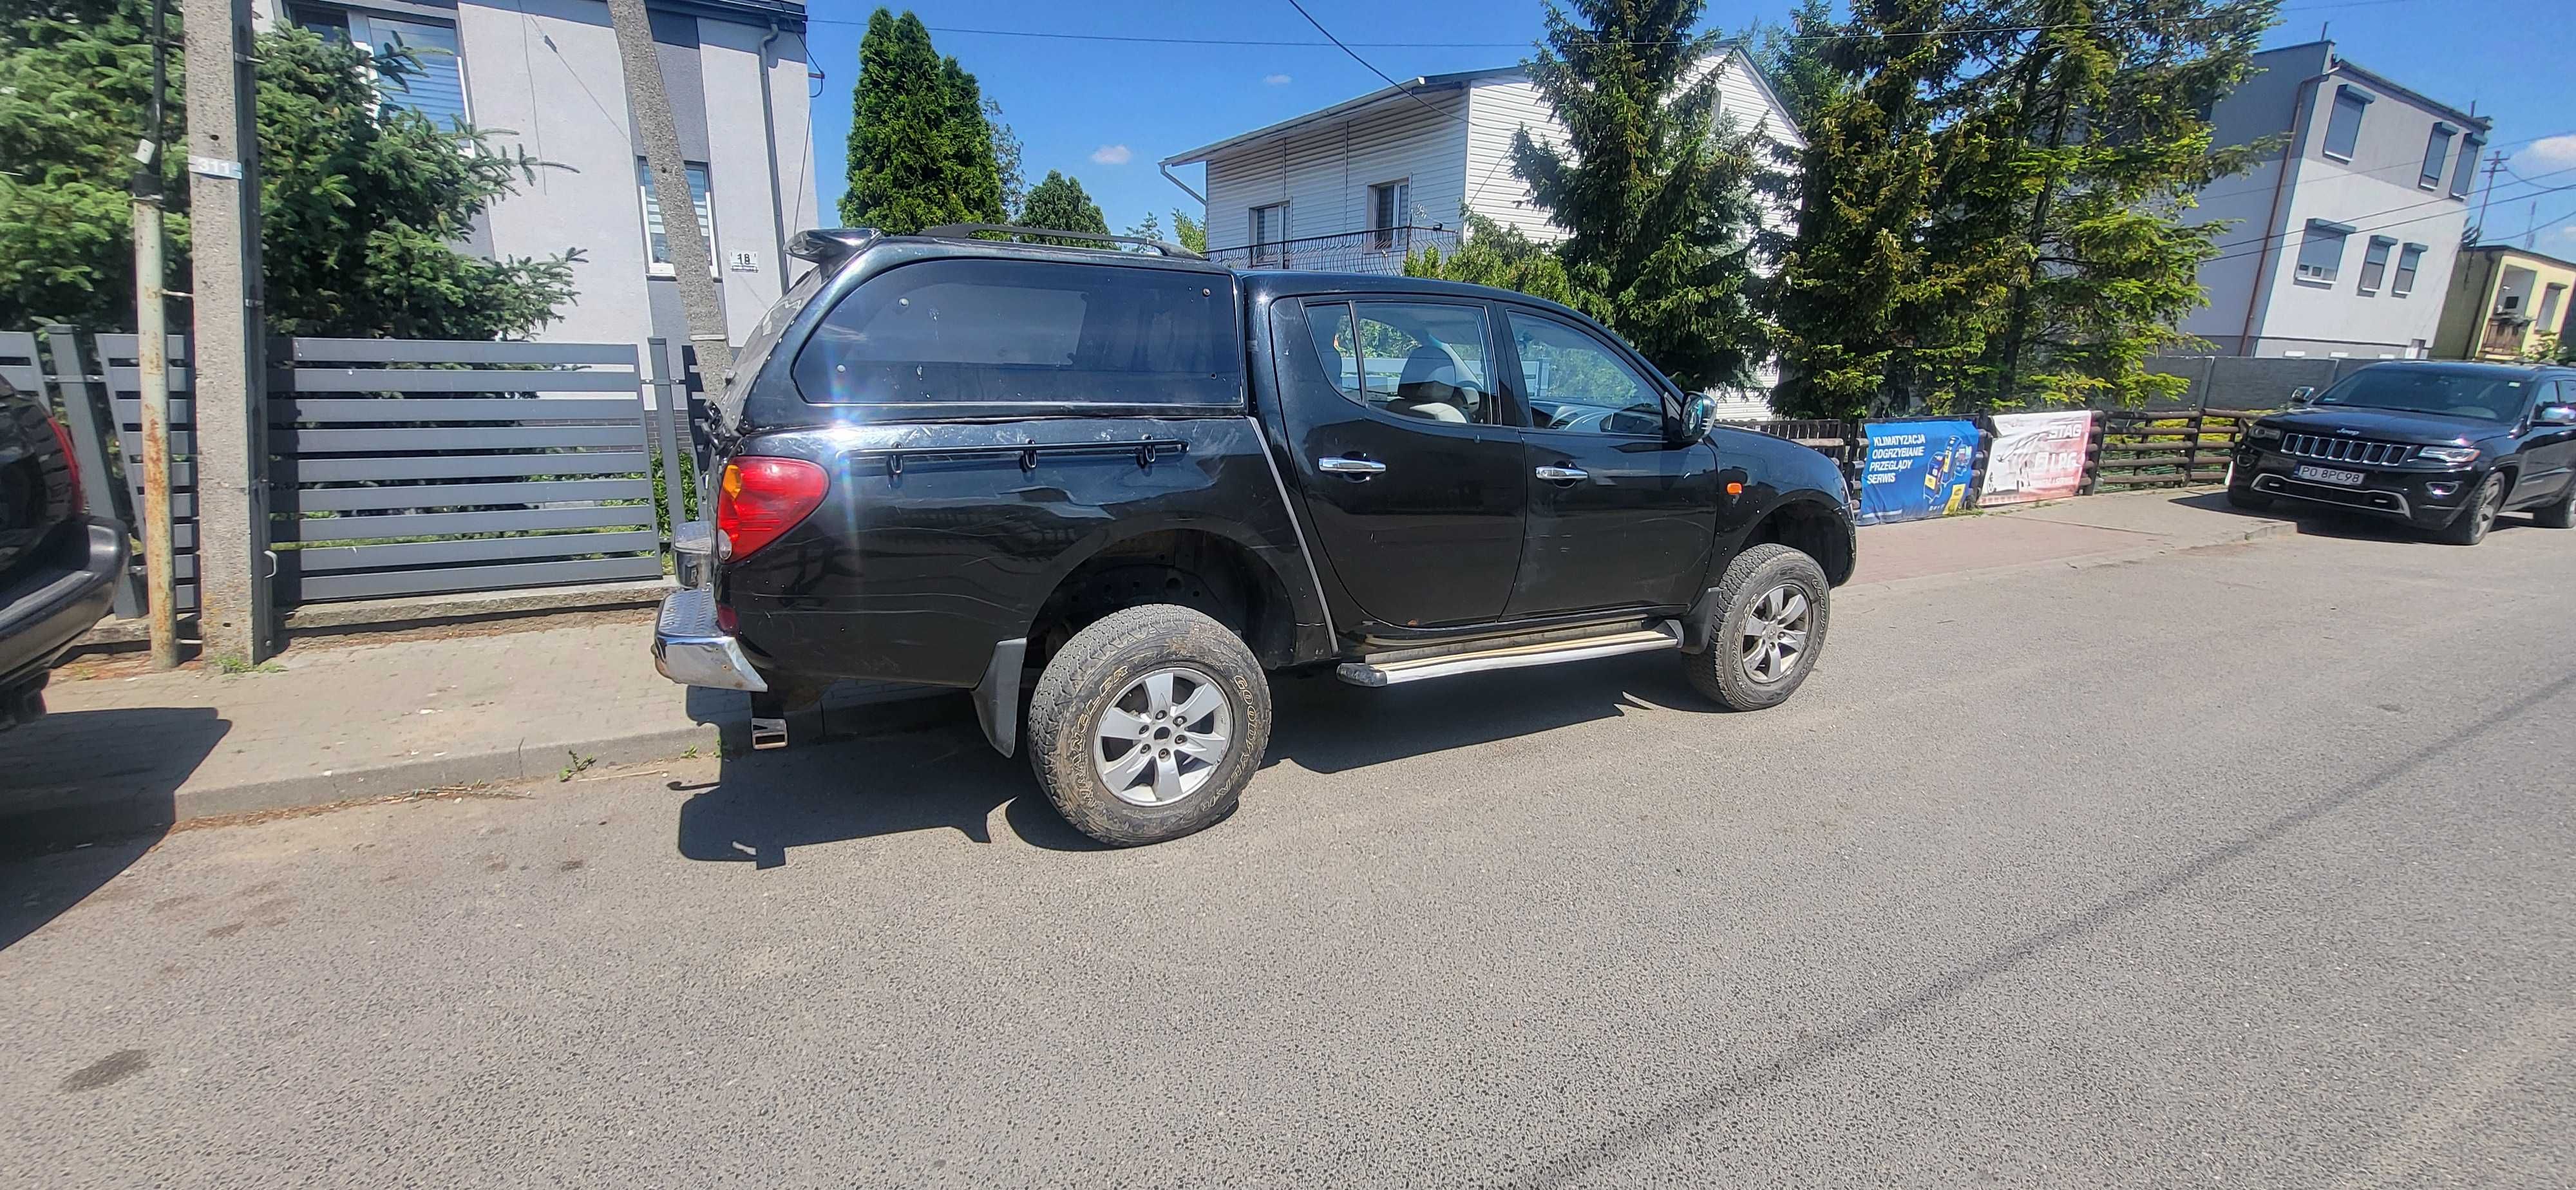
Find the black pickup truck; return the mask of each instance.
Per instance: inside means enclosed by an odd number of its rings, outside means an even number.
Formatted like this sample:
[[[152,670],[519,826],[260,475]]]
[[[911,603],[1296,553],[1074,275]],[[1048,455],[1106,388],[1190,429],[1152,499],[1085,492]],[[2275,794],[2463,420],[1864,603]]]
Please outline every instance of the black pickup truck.
[[[684,684],[752,691],[755,747],[784,746],[790,717],[843,677],[969,688],[991,745],[1009,756],[1025,732],[1039,783],[1075,827],[1113,845],[1152,842],[1203,828],[1227,814],[1260,761],[1272,724],[1267,672],[1313,667],[1363,687],[1644,651],[1678,653],[1699,691],[1733,710],[1776,706],[1808,675],[1825,641],[1830,588],[1852,574],[1856,544],[1842,476],[1825,456],[1785,440],[1710,426],[1712,403],[1686,395],[1618,339],[1576,312],[1508,291],[1408,277],[1230,271],[1171,245],[1134,241],[1126,251],[975,239],[998,229],[953,226],[905,237],[848,229],[803,233],[791,251],[814,264],[748,340],[706,427],[716,470],[714,523],[680,533],[684,588],[665,601],[653,645],[662,673]]]

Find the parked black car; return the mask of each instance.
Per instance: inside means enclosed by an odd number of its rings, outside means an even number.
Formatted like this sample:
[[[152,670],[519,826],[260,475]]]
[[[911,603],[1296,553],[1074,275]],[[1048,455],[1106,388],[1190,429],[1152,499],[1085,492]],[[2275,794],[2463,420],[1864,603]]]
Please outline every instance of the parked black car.
[[[2481,542],[2501,512],[2528,510],[2540,525],[2563,528],[2576,524],[2576,368],[2401,360],[2364,367],[2312,397],[2302,393],[2290,410],[2257,420],[2238,445],[2229,477],[2228,500],[2238,507],[2263,508],[2283,499],[2336,506],[2399,520],[2459,545]]]
[[[1680,653],[1697,688],[1730,709],[1766,708],[1788,698],[1810,671],[1826,637],[1830,588],[1852,574],[1855,541],[1841,473],[1824,455],[1783,440],[1710,425],[1711,403],[1689,396],[1582,314],[1516,293],[1416,278],[1231,271],[1168,245],[1127,252],[983,241],[944,227],[913,238],[846,230],[802,234],[792,251],[815,264],[751,336],[714,414],[720,467],[714,527],[683,534],[689,588],[665,601],[653,646],[663,673],[682,683],[753,691],[755,745],[783,746],[790,718],[837,678],[969,687],[991,745],[1011,755],[1023,714],[1038,780],[1072,825],[1106,842],[1131,845],[1194,831],[1225,815],[1259,763],[1271,728],[1268,671],[1315,666],[1361,687],[1648,650]]]
[[[40,396],[21,393],[0,379],[0,731],[40,716],[50,669],[71,644],[107,613],[111,600],[111,584],[127,565],[127,543],[116,523],[87,517],[74,453]]]

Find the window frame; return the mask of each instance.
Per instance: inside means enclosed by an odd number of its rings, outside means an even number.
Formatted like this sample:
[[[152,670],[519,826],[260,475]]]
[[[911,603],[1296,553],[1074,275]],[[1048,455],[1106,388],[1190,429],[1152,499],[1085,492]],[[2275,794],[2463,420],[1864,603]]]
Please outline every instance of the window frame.
[[[2540,300],[2534,307],[2534,329],[2536,333],[2556,333],[2558,329],[2553,323],[2557,322],[2564,312],[2564,300],[2569,288],[2566,284],[2544,282],[2541,286]]]
[[[2392,260],[2398,241],[2392,237],[2373,235],[2367,239],[2364,260],[2359,272],[2357,292],[2364,296],[2374,296],[2386,285]]]
[[[1289,237],[1292,201],[1282,200],[1274,203],[1255,205],[1247,209],[1247,241],[1252,267],[1260,267],[1269,264],[1285,265],[1287,254],[1285,247]],[[1273,239],[1265,239],[1262,234],[1262,214],[1267,211],[1277,211],[1280,235]]]
[[[804,360],[826,340],[826,330],[840,310],[871,286],[905,270],[957,265],[1027,266],[1030,260],[1000,252],[929,256],[849,269],[832,278],[797,317],[779,347],[792,341],[795,349],[782,360],[774,350],[763,370],[782,369],[786,394],[799,409],[833,409],[854,420],[941,421],[1028,415],[1035,410],[1066,417],[1241,415],[1246,409],[1250,379],[1242,321],[1244,293],[1237,275],[1224,270],[1164,268],[1119,258],[1124,254],[1102,253],[1099,261],[1043,262],[1047,268],[1125,269],[1178,275],[1211,290],[1221,287],[1226,334],[1218,356],[1232,371],[1218,378],[1232,380],[1231,392],[1220,402],[1088,401],[1061,397],[1016,401],[981,400],[887,401],[836,400],[806,390]]]
[[[1617,338],[1550,310],[1513,303],[1496,303],[1504,333],[1502,340],[1511,352],[1509,379],[1524,431],[1579,435],[1591,439],[1652,440],[1669,442],[1668,430],[1680,411],[1676,396],[1666,378]],[[1593,342],[1605,354],[1631,372],[1656,396],[1661,409],[1657,430],[1650,434],[1556,428],[1536,425],[1532,393],[1525,390],[1526,374],[1511,320],[1525,316],[1557,325]]]
[[[333,4],[287,6],[285,24],[329,38],[317,25],[332,25],[341,40],[373,58],[376,42],[371,23],[378,21],[444,31],[457,45],[446,53],[454,66],[458,103],[452,120],[445,123],[401,99],[407,90],[390,95],[380,72],[368,81],[373,98],[369,113],[378,117],[387,106],[420,113],[444,130],[473,126],[473,100],[461,29],[454,17],[436,17],[425,13],[399,12]]]
[[[2294,282],[2301,285],[2332,288],[2337,282],[2349,239],[2359,230],[2351,225],[2311,218],[2306,221],[2297,252],[2292,257]],[[2334,245],[2334,262],[2320,273],[2311,273],[2310,269],[2319,267],[2309,259],[2310,245],[2322,245],[2329,235]]]
[[[2465,200],[2474,185],[2474,177],[2479,158],[2487,144],[2484,137],[2472,132],[2462,143],[2448,190],[2449,197]]]
[[[1299,314],[1305,321],[1305,338],[1313,359],[1324,372],[1325,383],[1348,403],[1376,420],[1412,428],[1435,426],[1446,429],[1519,428],[1527,422],[1520,405],[1510,400],[1503,389],[1502,347],[1496,334],[1497,316],[1491,303],[1452,296],[1391,293],[1347,293],[1317,295],[1299,299]],[[1489,420],[1454,423],[1407,415],[1381,408],[1367,401],[1366,351],[1358,343],[1361,321],[1359,307],[1364,304],[1450,307],[1475,312],[1484,336],[1488,387],[1483,390]],[[1362,390],[1357,397],[1340,387],[1338,361],[1325,355],[1316,335],[1316,313],[1340,306],[1347,311],[1357,353],[1353,358]]]
[[[2423,164],[2418,183],[2419,189],[2439,192],[2449,171],[2451,146],[2460,129],[2446,122],[2437,120],[2432,125],[2425,149]]]
[[[2348,84],[2340,84],[2329,110],[2326,127],[2320,139],[2320,150],[2325,157],[2340,162],[2349,163],[2354,159],[2368,107],[2379,98],[2367,90]],[[2334,147],[2337,137],[2337,126],[2347,108],[2353,113],[2346,146],[2340,150]]]
[[[2396,265],[2391,274],[2389,292],[2391,297],[2404,298],[2410,296],[2419,277],[2422,258],[2430,250],[2428,245],[2412,243],[2401,243]]]
[[[653,260],[653,224],[659,202],[657,188],[647,159],[638,156],[638,179],[639,227],[641,231],[648,276],[659,278],[676,277],[676,268],[672,262]],[[719,233],[712,181],[711,163],[683,160],[684,182],[692,170],[705,180],[706,214],[701,233],[707,244],[710,276],[721,278]],[[689,204],[694,218],[697,195],[692,192]],[[665,238],[668,234],[666,213],[663,217]]]
[[[1410,175],[1369,185],[1369,240],[1372,250],[1384,252],[1406,247],[1403,241],[1409,238],[1402,232],[1410,224]],[[1400,198],[1390,216],[1381,214],[1382,199],[1391,193]]]

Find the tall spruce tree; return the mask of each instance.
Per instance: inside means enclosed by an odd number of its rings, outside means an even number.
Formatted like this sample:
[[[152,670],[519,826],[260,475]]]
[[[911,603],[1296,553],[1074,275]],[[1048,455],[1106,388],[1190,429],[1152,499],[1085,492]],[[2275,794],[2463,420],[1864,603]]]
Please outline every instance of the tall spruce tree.
[[[1031,227],[1107,233],[1108,229],[1102,210],[1076,179],[1051,169],[1042,180],[1030,189],[1023,211],[1024,224]],[[1054,237],[1034,237],[1031,242],[1056,243],[1072,246],[1107,247],[1104,242]]]
[[[1850,79],[1827,58],[1838,27],[1830,0],[1800,0],[1787,27],[1763,23],[1743,37],[1749,59],[1760,70],[1792,121],[1802,126],[1849,87]]]
[[[1566,129],[1563,146],[1536,142],[1525,129],[1514,134],[1513,168],[1531,186],[1535,204],[1569,235],[1555,250],[1575,287],[1601,296],[1612,326],[1677,381],[1692,388],[1745,383],[1764,349],[1762,325],[1750,305],[1752,239],[1760,223],[1751,185],[1761,151],[1757,132],[1735,128],[1719,114],[1718,72],[1709,68],[1726,45],[1718,33],[1693,33],[1704,8],[1703,0],[1571,0],[1575,15],[1551,1],[1542,44],[1525,68]]]
[[[2243,168],[2263,146],[2214,149],[2202,108],[2244,79],[2256,40],[2276,12],[2271,0],[1863,0],[1825,58],[1855,83],[1816,114],[1793,186],[1801,222],[1784,256],[1772,303],[1785,377],[1774,404],[1795,415],[1850,416],[1868,412],[1982,408],[2031,400],[2136,402],[2174,387],[2142,366],[2150,355],[2189,343],[2178,323],[2203,300],[2196,273],[2225,224],[2183,224],[2198,188]]]
[[[847,188],[839,204],[843,223],[901,234],[949,223],[1002,222],[1005,216],[1002,174],[995,152],[995,139],[976,79],[953,59],[939,56],[922,21],[909,10],[898,17],[882,7],[872,14],[860,46],[861,69],[853,94],[853,120],[847,142]]]

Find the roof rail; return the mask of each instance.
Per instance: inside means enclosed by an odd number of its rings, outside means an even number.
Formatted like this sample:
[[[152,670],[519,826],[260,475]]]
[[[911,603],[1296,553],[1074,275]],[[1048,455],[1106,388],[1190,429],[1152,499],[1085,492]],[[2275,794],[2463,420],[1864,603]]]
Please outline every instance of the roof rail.
[[[1000,233],[1070,238],[1136,245],[1154,249],[1164,257],[1203,261],[1208,257],[1170,242],[1156,239],[1091,232],[988,223],[944,224],[928,228],[917,234],[927,238],[972,239],[979,233]]]

